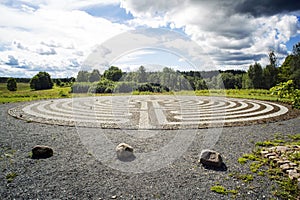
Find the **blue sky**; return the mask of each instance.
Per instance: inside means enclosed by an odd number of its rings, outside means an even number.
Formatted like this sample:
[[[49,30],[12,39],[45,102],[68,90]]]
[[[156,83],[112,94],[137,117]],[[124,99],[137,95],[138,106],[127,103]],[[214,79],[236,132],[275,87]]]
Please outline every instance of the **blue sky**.
[[[92,53],[100,49],[96,47],[110,41],[111,46],[106,46],[101,55],[105,56],[111,54],[107,62],[107,66],[89,65],[90,69],[95,68],[105,69],[110,64],[114,64],[125,70],[134,70],[140,65],[148,66],[149,70],[154,70],[164,66],[168,66],[180,70],[246,69],[255,62],[260,62],[264,67],[268,62],[267,54],[270,50],[274,50],[280,63],[291,52],[294,44],[300,42],[300,3],[296,1],[286,1],[286,6],[277,1],[266,0],[262,2],[257,0],[239,1],[229,0],[225,2],[220,0],[202,1],[185,0],[153,1],[114,0],[110,1],[98,0],[91,1],[79,0],[68,0],[64,1],[52,0],[5,0],[0,3],[0,76],[11,77],[31,77],[39,71],[48,71],[52,77],[65,77],[76,76],[77,72],[85,67],[84,65]],[[162,41],[161,49],[149,48],[151,44],[151,36],[147,45],[137,39],[131,38],[126,38],[126,33],[132,31],[141,29],[157,29],[168,30],[171,34],[162,34],[158,31],[152,44]],[[121,45],[118,37],[123,39],[122,45],[134,47],[118,55],[118,49],[111,47]],[[186,37],[193,45],[186,43],[180,43],[180,37]],[[194,44],[198,45],[197,55],[191,49]],[[171,53],[170,49],[178,49],[177,53]],[[193,58],[200,60],[203,62],[194,62]]]

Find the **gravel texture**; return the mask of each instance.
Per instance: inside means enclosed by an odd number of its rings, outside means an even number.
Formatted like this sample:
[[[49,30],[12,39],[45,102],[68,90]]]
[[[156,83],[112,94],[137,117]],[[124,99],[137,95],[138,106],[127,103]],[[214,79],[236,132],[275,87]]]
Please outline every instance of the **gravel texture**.
[[[208,129],[190,130],[156,130],[141,132],[134,130],[126,130],[125,134],[122,130],[97,128],[98,134],[104,134],[114,147],[121,142],[125,142],[131,145],[138,156],[134,162],[140,159],[139,154],[155,151],[168,143],[178,134],[191,134],[195,133],[195,137],[189,147],[172,163],[154,171],[149,170],[142,173],[126,172],[109,167],[109,163],[98,159],[82,140],[82,134],[74,127],[42,124],[16,119],[7,114],[8,109],[22,105],[21,103],[14,104],[2,104],[0,108],[1,121],[0,140],[0,199],[231,199],[230,195],[218,194],[210,191],[210,187],[218,183],[229,189],[238,189],[237,199],[277,199],[271,193],[273,184],[266,176],[256,177],[253,182],[246,183],[241,180],[229,176],[230,173],[249,173],[249,166],[240,164],[236,161],[244,153],[250,153],[256,142],[274,138],[275,133],[292,134],[300,133],[300,117],[283,121],[246,126],[230,127],[214,130],[223,132],[212,140],[217,142],[213,145],[207,145],[205,135]],[[227,169],[221,170],[206,169],[198,163],[199,155],[201,150],[208,147],[221,153]],[[30,159],[29,154],[34,145],[46,145],[54,148],[54,155],[47,159]],[[12,172],[18,174],[11,183],[7,182],[6,175]],[[90,129],[92,133],[96,129]],[[178,145],[173,148],[178,149]],[[89,128],[84,130],[88,132]]]

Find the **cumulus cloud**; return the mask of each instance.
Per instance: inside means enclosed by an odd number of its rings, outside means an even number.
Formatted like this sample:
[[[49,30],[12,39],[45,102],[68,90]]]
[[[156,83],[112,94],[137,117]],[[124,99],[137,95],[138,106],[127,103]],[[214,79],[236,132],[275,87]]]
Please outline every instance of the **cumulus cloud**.
[[[8,0],[0,4],[0,11],[1,15],[0,22],[0,45],[8,48],[0,50],[0,59],[4,59],[8,54],[15,55],[24,62],[24,65],[29,66],[29,70],[37,70],[40,68],[49,68],[52,72],[54,77],[73,76],[80,70],[80,65],[92,51],[94,45],[99,44],[113,36],[124,31],[128,30],[128,26],[116,23],[113,23],[106,19],[94,17],[85,12],[80,9],[96,5],[116,4],[115,0],[109,2],[100,0],[90,1],[68,0],[63,2],[54,0],[38,1],[12,1]],[[69,69],[64,72],[59,69]],[[1,76],[6,74],[0,74]]]

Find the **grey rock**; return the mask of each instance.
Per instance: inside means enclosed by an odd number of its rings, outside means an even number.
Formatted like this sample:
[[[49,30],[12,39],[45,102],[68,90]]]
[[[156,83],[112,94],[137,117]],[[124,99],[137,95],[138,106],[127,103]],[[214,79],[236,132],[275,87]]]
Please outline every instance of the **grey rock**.
[[[133,152],[133,147],[132,147],[129,145],[125,143],[119,143],[121,144],[117,145],[116,150],[117,156],[120,160],[124,160],[129,159],[134,157]]]
[[[48,158],[52,156],[53,156],[53,149],[50,147],[41,145],[37,145],[32,148],[32,158],[35,159],[44,158]]]
[[[204,165],[214,167],[218,167],[218,168],[222,166],[223,162],[222,158],[220,154],[220,153],[217,152],[212,150],[206,149],[204,151],[203,149],[200,155],[200,163],[202,163]]]

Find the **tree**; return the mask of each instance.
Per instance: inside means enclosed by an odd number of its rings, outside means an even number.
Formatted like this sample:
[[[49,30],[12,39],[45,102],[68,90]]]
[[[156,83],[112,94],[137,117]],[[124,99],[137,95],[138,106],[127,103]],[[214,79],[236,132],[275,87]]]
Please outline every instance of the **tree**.
[[[220,75],[220,79],[218,80],[222,82],[218,83],[219,88],[223,88],[223,84],[224,84],[224,88],[227,89],[234,89],[236,84],[236,81],[234,75],[231,73],[227,73],[227,72],[225,73],[221,73]]]
[[[117,67],[113,66],[112,66],[107,70],[105,70],[103,76],[107,79],[113,81],[118,81],[122,76],[122,70]]]
[[[137,72],[137,80],[139,83],[143,83],[147,82],[147,77],[146,70],[144,66],[140,66]]]
[[[89,82],[96,82],[100,80],[100,75],[101,77],[99,70],[95,69],[90,73],[88,78]]]
[[[76,78],[77,82],[88,82],[89,78],[89,72],[87,71],[79,71],[77,75],[77,80]]]
[[[293,57],[293,55],[288,55],[285,59],[285,60],[281,66],[279,67],[278,72],[278,79],[277,83],[284,82],[288,81],[290,76],[291,76],[291,65]]]
[[[268,65],[263,69],[264,85],[266,89],[270,89],[272,87],[276,85],[278,77],[278,70],[276,66],[277,64],[277,59],[273,50],[269,54],[269,58],[270,64]]]
[[[53,87],[53,83],[51,79],[51,76],[46,72],[40,72],[34,76],[30,81],[30,88],[33,89],[38,90],[47,89],[51,89]]]
[[[247,73],[248,73],[249,79],[250,79],[252,83],[254,88],[256,89],[263,88],[263,70],[260,64],[258,63],[253,64],[255,65],[250,65],[250,66]]]
[[[293,55],[290,67],[291,74],[289,78],[289,79],[293,80],[293,82],[296,88],[300,88],[300,42],[293,46]]]
[[[17,89],[17,83],[15,78],[9,78],[7,81],[7,89],[10,91],[16,91]]]

